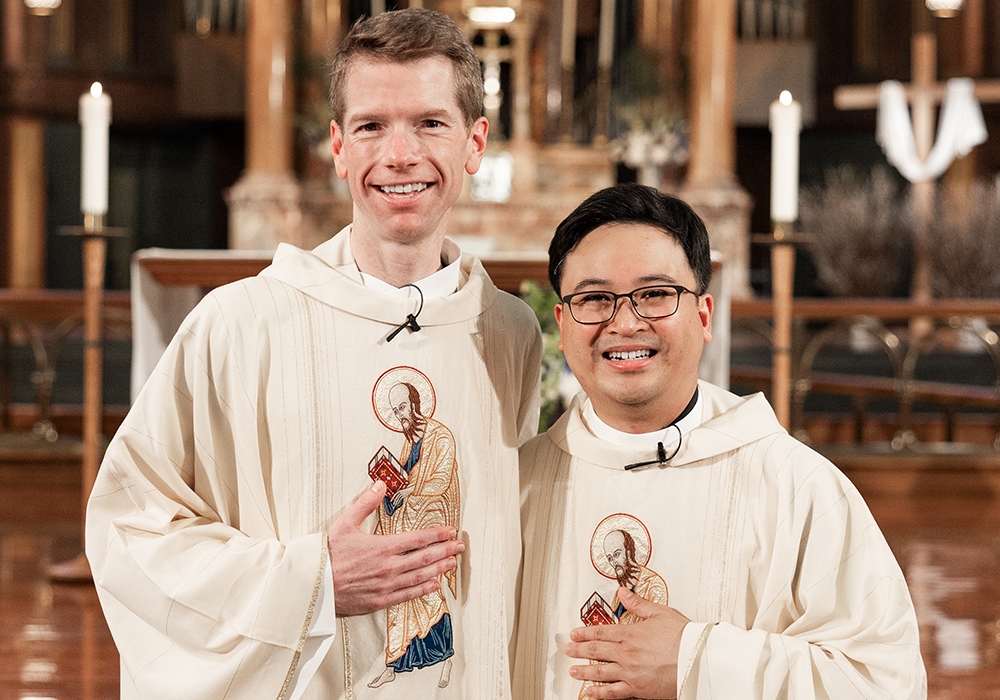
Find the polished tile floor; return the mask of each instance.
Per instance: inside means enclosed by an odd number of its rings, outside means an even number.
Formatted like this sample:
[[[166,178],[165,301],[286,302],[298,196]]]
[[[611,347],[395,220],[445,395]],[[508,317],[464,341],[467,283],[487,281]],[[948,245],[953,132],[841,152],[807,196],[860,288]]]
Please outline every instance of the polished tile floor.
[[[81,545],[81,512],[79,464],[24,463],[20,464],[0,463],[0,700],[110,700],[118,697],[118,654],[99,607],[96,592],[91,584],[50,584],[44,572],[50,563],[64,561],[79,553]]]
[[[43,574],[48,563],[73,557],[80,548],[78,468],[71,464],[0,464],[0,700],[110,700],[117,697],[118,657],[91,584],[51,584]],[[969,494],[921,489],[918,495],[868,494],[868,502],[907,575],[921,626],[922,646],[929,679],[929,697],[935,700],[983,700],[1000,698],[1000,492],[980,488]]]

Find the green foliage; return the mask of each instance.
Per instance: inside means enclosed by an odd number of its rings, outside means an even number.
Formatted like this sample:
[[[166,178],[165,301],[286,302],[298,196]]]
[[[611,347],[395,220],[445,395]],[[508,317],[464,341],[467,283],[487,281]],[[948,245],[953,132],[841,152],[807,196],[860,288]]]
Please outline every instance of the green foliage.
[[[533,281],[525,281],[520,288],[520,296],[535,313],[541,327],[543,339],[542,354],[541,409],[539,432],[546,430],[557,417],[561,409],[558,387],[560,377],[565,368],[565,360],[562,352],[558,349],[559,333],[553,311],[555,305],[560,301],[555,291],[549,286],[542,287]]]

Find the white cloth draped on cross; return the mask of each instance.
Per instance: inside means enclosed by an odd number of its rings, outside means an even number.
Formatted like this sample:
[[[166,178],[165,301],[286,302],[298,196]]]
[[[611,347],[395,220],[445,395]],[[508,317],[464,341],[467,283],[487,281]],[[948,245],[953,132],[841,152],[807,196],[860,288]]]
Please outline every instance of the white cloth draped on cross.
[[[896,81],[886,81],[880,84],[877,123],[877,139],[890,163],[911,182],[919,182],[938,178],[956,158],[968,154],[973,148],[986,140],[987,133],[981,107],[974,94],[974,82],[966,77],[948,80],[936,141],[926,161],[921,160],[917,153],[913,128],[903,85]]]

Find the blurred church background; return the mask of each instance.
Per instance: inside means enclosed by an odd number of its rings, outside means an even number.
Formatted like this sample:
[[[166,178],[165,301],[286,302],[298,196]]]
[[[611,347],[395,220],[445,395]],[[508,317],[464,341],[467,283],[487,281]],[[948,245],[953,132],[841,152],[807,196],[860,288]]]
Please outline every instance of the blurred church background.
[[[844,84],[911,79],[911,36],[929,22],[937,39],[937,77],[1000,75],[1000,7],[983,0],[970,0],[956,17],[935,20],[921,1],[893,0],[828,3],[805,0],[516,0],[502,6],[508,13],[490,14],[485,0],[425,0],[458,20],[478,47],[490,91],[485,109],[492,122],[489,159],[455,212],[453,231],[462,237],[478,237],[481,250],[543,250],[556,222],[589,193],[616,180],[645,179],[690,198],[710,223],[714,243],[732,266],[737,297],[768,290],[767,250],[750,245],[749,232],[768,232],[770,145],[766,107],[787,88],[804,108],[801,167],[803,186],[821,181],[828,169],[847,163],[862,173],[885,161],[874,139],[874,109],[845,111],[834,107],[834,90]],[[4,0],[0,100],[0,152],[6,165],[3,177],[0,283],[15,288],[80,288],[81,276],[76,242],[59,236],[60,227],[79,224],[79,131],[76,99],[96,80],[114,100],[108,224],[125,228],[126,237],[110,246],[108,287],[128,288],[130,254],[144,247],[193,248],[271,248],[281,239],[311,248],[350,219],[349,197],[332,175],[326,154],[326,57],[352,21],[381,7],[379,0],[167,0],[139,4],[130,0]],[[1000,163],[1000,143],[994,138],[950,170],[947,179],[992,178]],[[997,125],[997,107],[985,105],[988,127]]]

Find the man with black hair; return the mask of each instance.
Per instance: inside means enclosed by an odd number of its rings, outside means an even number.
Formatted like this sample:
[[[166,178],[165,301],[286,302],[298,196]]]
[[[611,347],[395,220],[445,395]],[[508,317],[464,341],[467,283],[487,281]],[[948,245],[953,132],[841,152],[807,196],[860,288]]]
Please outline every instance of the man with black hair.
[[[553,427],[521,448],[523,562],[513,692],[519,698],[834,698],[925,698],[926,684],[914,611],[902,573],[859,493],[831,463],[787,434],[762,395],[741,398],[698,379],[699,358],[711,335],[713,300],[707,291],[711,276],[709,238],[702,220],[681,200],[640,185],[620,185],[594,194],[559,225],[550,246],[549,277],[561,300],[554,308],[565,358],[584,390]],[[616,598],[625,612],[594,613],[595,592],[617,573],[603,560],[598,541],[619,529],[627,529],[634,543],[636,563],[663,578],[669,606],[646,599],[633,584],[618,586]]]

